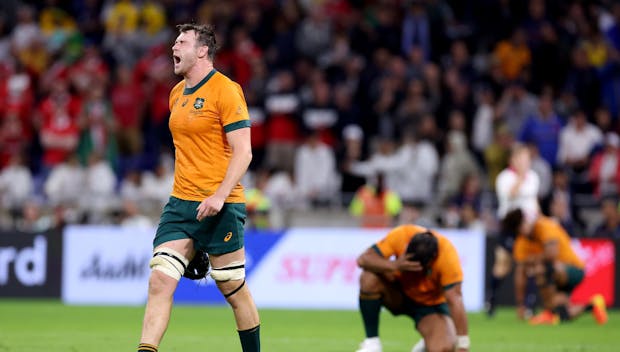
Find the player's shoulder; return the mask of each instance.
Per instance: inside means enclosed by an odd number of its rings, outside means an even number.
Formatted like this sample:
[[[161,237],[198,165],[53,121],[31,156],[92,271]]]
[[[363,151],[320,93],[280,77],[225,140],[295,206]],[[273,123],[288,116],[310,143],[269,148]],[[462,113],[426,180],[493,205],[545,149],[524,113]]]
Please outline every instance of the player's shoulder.
[[[438,240],[438,245],[440,249],[454,249],[455,247],[451,240],[446,236],[443,234],[436,231],[433,231],[433,233]]]
[[[223,73],[216,71],[212,78],[214,84],[217,86],[221,89],[232,89],[230,88],[236,89],[240,87],[239,84]]]
[[[184,87],[184,80],[181,80],[171,89],[170,96],[177,95],[181,93],[183,91]]]
[[[552,218],[542,215],[538,217],[534,226],[534,232],[538,235],[545,237],[555,237],[562,234],[564,232],[563,228],[557,221]]]
[[[545,227],[545,228],[558,226],[558,222],[552,218],[544,215],[539,215],[536,220],[535,226]]]

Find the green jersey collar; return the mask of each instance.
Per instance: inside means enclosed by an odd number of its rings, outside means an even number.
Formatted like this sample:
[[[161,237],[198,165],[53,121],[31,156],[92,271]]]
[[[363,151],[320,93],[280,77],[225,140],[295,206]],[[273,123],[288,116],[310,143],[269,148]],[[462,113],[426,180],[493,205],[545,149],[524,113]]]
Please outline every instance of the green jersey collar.
[[[189,88],[185,87],[183,93],[183,95],[190,95],[194,93],[206,83],[217,71],[214,69],[212,69],[198,84],[193,87]]]

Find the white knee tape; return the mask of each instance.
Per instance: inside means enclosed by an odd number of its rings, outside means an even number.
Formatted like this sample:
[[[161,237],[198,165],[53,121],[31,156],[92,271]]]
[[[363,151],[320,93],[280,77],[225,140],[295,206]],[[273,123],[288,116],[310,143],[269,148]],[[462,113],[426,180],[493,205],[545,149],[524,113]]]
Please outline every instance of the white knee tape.
[[[241,280],[245,278],[245,261],[235,261],[225,266],[220,268],[213,268],[210,274],[213,279],[220,282],[225,281],[237,280]]]
[[[426,348],[424,339],[423,338],[418,341],[418,343],[412,348],[411,352],[426,352]]]
[[[189,262],[190,261],[178,252],[172,249],[164,247],[156,250],[152,258],[149,263],[150,269],[160,271],[178,281],[185,272],[185,270]]]

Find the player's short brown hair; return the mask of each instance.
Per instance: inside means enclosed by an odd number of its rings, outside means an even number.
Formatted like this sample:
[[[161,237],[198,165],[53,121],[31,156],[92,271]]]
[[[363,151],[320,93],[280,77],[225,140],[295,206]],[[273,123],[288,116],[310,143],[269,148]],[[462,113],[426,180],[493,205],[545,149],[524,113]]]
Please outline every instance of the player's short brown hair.
[[[216,53],[219,48],[217,44],[214,28],[210,25],[206,25],[191,23],[187,23],[183,24],[180,24],[176,26],[180,33],[184,33],[190,31],[195,31],[197,38],[197,43],[208,47],[208,56],[211,61],[213,61]]]
[[[420,262],[423,267],[428,268],[437,257],[438,255],[438,238],[429,231],[424,231],[414,235],[407,246],[406,253],[412,255],[411,260]]]

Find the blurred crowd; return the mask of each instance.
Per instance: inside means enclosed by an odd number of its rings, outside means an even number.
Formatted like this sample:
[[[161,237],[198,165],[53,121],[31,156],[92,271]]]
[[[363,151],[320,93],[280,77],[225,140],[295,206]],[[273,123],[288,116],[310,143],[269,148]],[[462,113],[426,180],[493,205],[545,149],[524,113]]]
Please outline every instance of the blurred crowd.
[[[251,226],[261,228],[285,226],[275,214],[293,210],[344,209],[369,228],[411,221],[445,227],[480,228],[492,233],[497,229],[495,176],[508,165],[509,152],[516,142],[530,146],[533,168],[541,178],[539,197],[544,213],[559,220],[576,236],[620,237],[618,198],[620,187],[620,2],[609,0],[296,0],[242,0],[220,1],[167,0],[65,0],[25,1],[3,0],[0,6],[0,172],[1,226],[33,231],[73,223],[115,223],[152,227],[172,185],[174,151],[168,128],[168,93],[180,78],[173,75],[170,48],[176,34],[175,24],[189,22],[214,24],[220,49],[214,66],[240,84],[244,90],[252,121],[253,162],[245,181]],[[582,210],[594,208],[599,216],[593,222]]]

